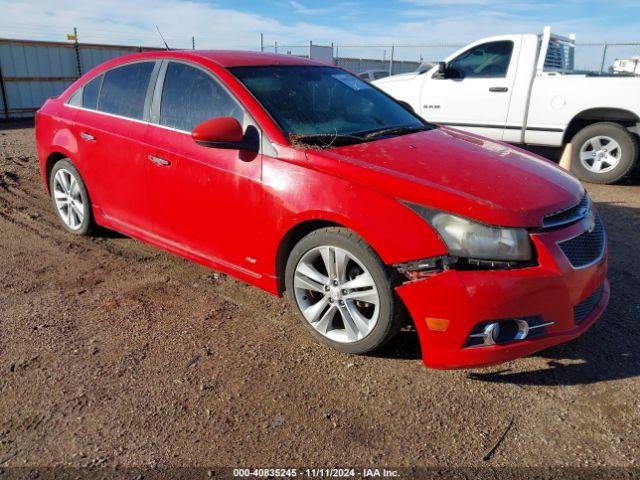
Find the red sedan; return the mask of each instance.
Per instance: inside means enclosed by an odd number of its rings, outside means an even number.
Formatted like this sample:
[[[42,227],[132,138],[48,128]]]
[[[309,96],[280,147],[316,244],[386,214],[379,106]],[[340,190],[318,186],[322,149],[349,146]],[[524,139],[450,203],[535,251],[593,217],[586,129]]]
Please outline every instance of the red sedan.
[[[504,144],[425,122],[406,107],[342,69],[290,56],[218,51],[170,51],[137,54],[112,60],[87,73],[58,97],[47,101],[37,114],[37,141],[42,177],[63,227],[73,234],[88,234],[94,225],[101,225],[241,279],[279,296],[286,293],[304,325],[318,340],[348,353],[366,353],[383,346],[402,325],[408,312],[417,328],[426,366],[444,368],[479,366],[506,361],[579,336],[600,317],[609,300],[606,237],[602,222],[580,183],[553,163]]]

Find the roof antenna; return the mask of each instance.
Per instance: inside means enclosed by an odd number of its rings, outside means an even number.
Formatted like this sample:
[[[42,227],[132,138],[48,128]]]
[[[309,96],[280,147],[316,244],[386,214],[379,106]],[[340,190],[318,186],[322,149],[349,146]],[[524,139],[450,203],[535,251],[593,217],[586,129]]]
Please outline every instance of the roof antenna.
[[[166,50],[171,50],[171,49],[165,40],[158,26],[156,24],[155,26],[166,48]]]

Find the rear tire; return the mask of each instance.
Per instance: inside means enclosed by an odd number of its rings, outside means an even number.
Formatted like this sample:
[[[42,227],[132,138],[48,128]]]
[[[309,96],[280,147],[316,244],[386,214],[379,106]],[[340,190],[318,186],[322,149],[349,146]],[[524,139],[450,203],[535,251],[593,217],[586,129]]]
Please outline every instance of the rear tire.
[[[287,261],[285,280],[287,296],[306,328],[321,342],[343,352],[361,354],[378,349],[396,335],[402,325],[401,307],[392,288],[389,276],[383,263],[370,246],[361,238],[346,228],[331,227],[314,231],[302,239],[293,249]]]
[[[572,142],[573,147],[572,151],[571,168],[572,173],[581,180],[592,183],[609,184],[619,181],[631,172],[636,164],[638,156],[638,141],[636,136],[619,124],[610,122],[602,122],[587,126],[581,130],[573,137]]]
[[[50,192],[53,206],[62,225],[68,232],[77,235],[88,235],[94,226],[92,208],[89,196],[83,181],[78,171],[69,159],[65,158],[55,163],[50,173],[49,182]]]

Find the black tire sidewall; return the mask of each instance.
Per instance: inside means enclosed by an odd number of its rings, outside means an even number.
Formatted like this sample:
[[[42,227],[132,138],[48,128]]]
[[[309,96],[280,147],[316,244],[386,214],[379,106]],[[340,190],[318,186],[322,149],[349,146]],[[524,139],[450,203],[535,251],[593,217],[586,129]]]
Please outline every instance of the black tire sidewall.
[[[77,235],[85,235],[89,233],[93,224],[93,218],[91,201],[83,180],[77,169],[69,159],[65,158],[56,162],[51,171],[49,179],[50,195],[53,207],[60,222],[67,232]],[[68,227],[62,218],[56,204],[54,193],[54,179],[55,175],[60,169],[64,169],[70,172],[74,177],[79,186],[86,203],[86,208],[84,217],[80,228],[75,230]]]
[[[302,322],[315,338],[321,342],[343,352],[360,354],[369,352],[381,347],[393,336],[396,319],[395,308],[395,299],[390,280],[383,264],[373,250],[358,236],[346,229],[338,228],[330,228],[313,232],[302,239],[294,248],[288,258],[285,275],[286,292],[295,311]],[[336,342],[320,334],[305,318],[297,304],[293,287],[293,280],[296,266],[305,253],[318,246],[335,246],[348,251],[360,261],[367,268],[375,282],[380,298],[380,306],[378,320],[373,330],[364,339],[351,343],[344,343]]]
[[[638,145],[637,140],[632,133],[628,131],[621,125],[615,123],[605,122],[589,125],[580,131],[573,137],[572,142],[573,149],[572,153],[571,170],[574,175],[581,180],[591,183],[606,184],[614,183],[620,180],[630,173],[636,164],[638,153]],[[622,151],[622,155],[619,163],[614,169],[608,172],[599,174],[590,171],[583,166],[580,160],[580,151],[583,145],[590,139],[597,136],[607,136],[612,138],[618,142]]]

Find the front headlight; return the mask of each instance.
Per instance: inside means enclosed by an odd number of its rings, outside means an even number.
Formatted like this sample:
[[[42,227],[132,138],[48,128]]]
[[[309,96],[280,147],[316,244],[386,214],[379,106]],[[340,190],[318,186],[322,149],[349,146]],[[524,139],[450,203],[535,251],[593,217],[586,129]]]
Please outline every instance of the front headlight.
[[[451,255],[465,258],[487,260],[510,261],[522,261],[531,260],[532,255],[531,243],[526,229],[520,228],[503,228],[484,225],[458,216],[443,212],[438,212],[415,204],[404,203],[430,223],[437,231],[446,245]]]

